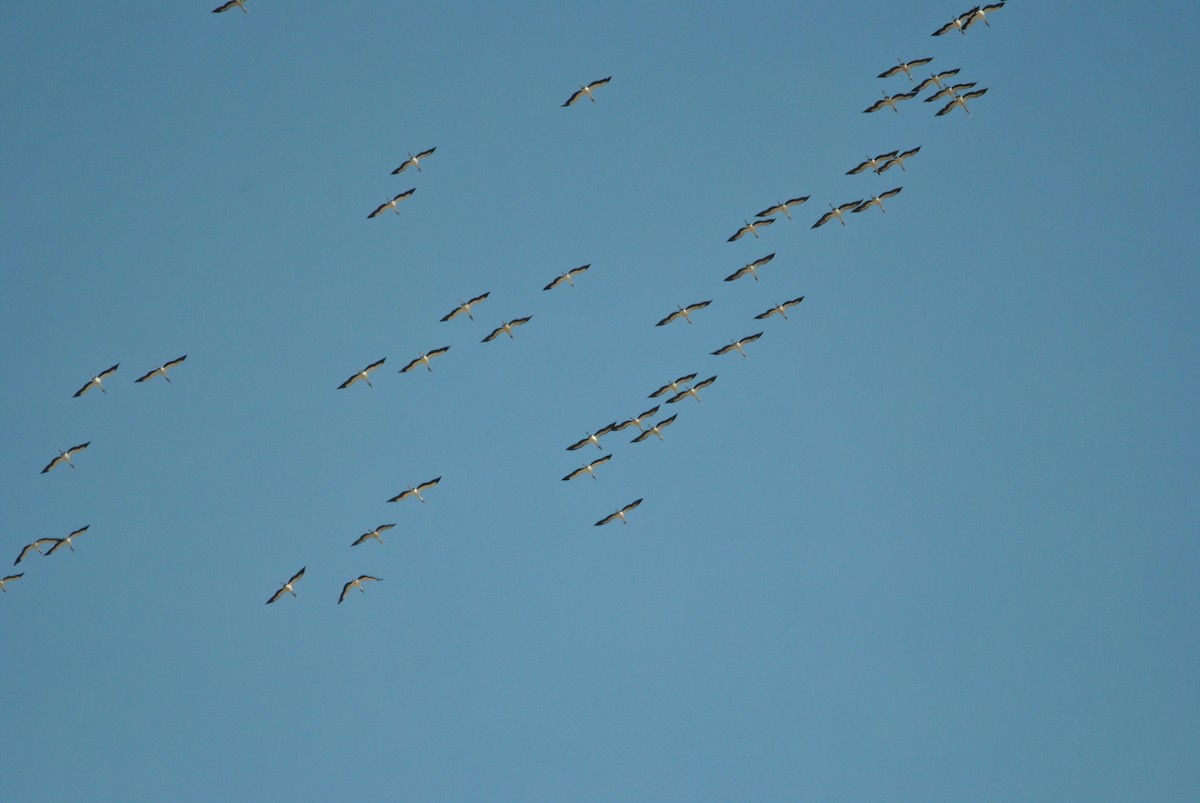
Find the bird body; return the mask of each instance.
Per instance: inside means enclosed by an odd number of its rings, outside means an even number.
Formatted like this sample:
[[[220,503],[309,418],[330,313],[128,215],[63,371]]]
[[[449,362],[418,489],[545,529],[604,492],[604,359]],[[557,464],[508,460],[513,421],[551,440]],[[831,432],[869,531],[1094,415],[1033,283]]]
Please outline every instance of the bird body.
[[[115,372],[118,368],[120,364],[116,364],[95,375],[83,386],[72,395],[76,398],[81,396],[93,387],[99,388],[102,392],[106,393],[103,384],[103,380]]]
[[[360,379],[365,381],[369,386],[373,387],[369,377],[369,373],[383,365],[386,360],[385,357],[369,365],[360,371],[354,374],[337,387],[340,389],[345,389]]]
[[[596,80],[586,85],[580,85],[580,89],[573,93],[562,106],[566,107],[570,106],[585,96],[595,104],[593,90],[610,82],[611,76],[605,78]]]
[[[61,451],[57,457],[52,460],[42,469],[40,473],[44,474],[48,472],[61,462],[66,462],[70,467],[75,468],[71,459],[72,455],[76,454],[88,448],[90,441],[73,446],[66,451]]]
[[[180,364],[186,360],[187,355],[183,355],[156,368],[148,372],[135,380],[135,384],[147,381],[157,375],[161,375],[169,384],[170,380],[168,372],[172,367]]]
[[[293,597],[297,596],[294,590],[294,584],[303,577],[306,569],[302,568],[290,578],[287,582],[282,584],[281,588],[275,592],[265,603],[269,605],[275,602],[286,593],[290,593]]]

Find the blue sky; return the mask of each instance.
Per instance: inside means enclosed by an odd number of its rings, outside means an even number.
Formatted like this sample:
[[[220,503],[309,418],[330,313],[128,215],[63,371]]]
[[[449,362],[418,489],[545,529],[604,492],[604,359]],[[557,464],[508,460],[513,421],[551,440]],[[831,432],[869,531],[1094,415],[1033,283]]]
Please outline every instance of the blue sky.
[[[0,384],[0,534],[8,551],[91,524],[74,551],[26,559],[0,599],[0,672],[6,725],[0,732],[0,788],[13,800],[111,799],[710,800],[1191,800],[1197,790],[1198,522],[1195,219],[1197,102],[1184,83],[1199,67],[1191,5],[1013,3],[967,35],[928,36],[964,5],[871,2],[755,8],[709,2],[447,5],[250,0],[247,13],[209,14],[211,4],[12,4],[0,11],[0,349],[8,380]],[[650,390],[687,372],[719,376],[700,404],[687,399],[662,443],[609,435],[598,479],[559,480],[601,452],[563,448],[601,426],[648,409]],[[942,119],[919,100],[869,116],[860,110],[908,81],[874,77],[897,60],[929,56],[990,93]],[[902,195],[839,226],[809,227],[828,206],[901,185]],[[813,198],[754,239],[724,242],[755,211],[798,194]],[[865,156],[921,145],[905,173],[844,175]],[[677,305],[708,299],[692,325],[653,326]],[[560,107],[580,83],[611,75],[596,102]],[[96,371],[120,362],[105,394],[70,395]],[[86,440],[77,468],[38,472],[59,450]],[[487,291],[474,320],[438,321],[461,300]],[[500,321],[529,315],[514,340],[478,341]],[[420,352],[448,345],[432,371],[396,372]],[[412,152],[437,146],[421,173],[388,174]],[[341,584],[364,572],[384,579],[336,605]],[[772,251],[759,283],[722,277]],[[413,186],[400,214],[365,219],[378,203]],[[437,475],[426,504],[385,500]],[[803,295],[790,320],[752,318],[773,304]],[[708,352],[760,330],[745,359]],[[382,356],[372,388],[337,384]],[[541,291],[554,275],[588,262],[576,286]],[[132,380],[182,353],[171,382]],[[297,597],[262,603],[302,565]],[[627,526],[592,523],[638,497]],[[385,521],[384,544],[350,542]]]

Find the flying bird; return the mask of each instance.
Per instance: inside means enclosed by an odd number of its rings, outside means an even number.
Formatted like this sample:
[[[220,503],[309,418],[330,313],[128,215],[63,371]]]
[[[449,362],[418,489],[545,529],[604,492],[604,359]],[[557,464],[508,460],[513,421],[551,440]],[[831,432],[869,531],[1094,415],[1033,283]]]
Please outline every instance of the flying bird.
[[[406,373],[418,365],[424,364],[428,371],[433,372],[430,363],[430,358],[446,353],[450,350],[450,346],[446,346],[429,351],[414,359],[398,372]]]
[[[929,77],[925,79],[916,86],[916,91],[920,92],[932,85],[937,86],[940,90],[944,86],[942,81],[956,75],[961,71],[959,67],[954,69],[945,71],[935,74],[931,73]]]
[[[593,433],[589,433],[583,438],[567,447],[566,450],[571,451],[577,450],[589,444],[593,444],[599,449],[603,450],[598,439],[604,435],[618,430],[615,421]]]
[[[660,396],[668,391],[676,392],[685,384],[693,380],[698,374],[693,373],[679,378],[661,387],[649,395],[649,398],[655,398]]]
[[[370,531],[361,535],[352,543],[352,547],[360,545],[370,539],[376,539],[381,545],[383,542],[380,536],[381,533],[396,526],[393,522],[389,524],[382,524]]]
[[[652,435],[656,436],[660,441],[664,441],[660,431],[674,422],[677,417],[677,414],[665,419],[642,431],[630,441],[636,443],[643,441]]]
[[[853,210],[853,213],[859,213],[873,206],[877,206],[886,215],[886,210],[883,205],[883,200],[897,195],[902,191],[902,187],[897,187],[865,200],[857,207]]]
[[[401,201],[408,198],[415,192],[415,187],[395,196],[390,200],[380,205],[368,215],[368,219],[374,218],[390,208],[398,215],[400,214],[397,205]]]
[[[762,336],[762,332],[745,337],[739,340],[733,341],[728,345],[710,353],[715,356],[720,356],[735,350],[741,354],[744,358],[747,356],[743,347],[747,344],[757,340]]]
[[[610,82],[611,76],[594,81],[586,85],[580,85],[580,89],[573,93],[563,105],[563,107],[567,107],[573,104],[582,97],[585,96],[594,103],[593,90]]]
[[[966,113],[970,115],[969,109],[966,103],[969,100],[982,96],[988,91],[987,87],[982,89],[968,92],[960,96],[956,95],[942,108],[937,112],[935,116],[943,116],[947,114],[957,106],[961,106]]]
[[[760,239],[756,229],[768,226],[775,222],[775,218],[771,217],[753,221],[755,222],[744,221],[744,226],[740,228],[731,236],[727,240],[727,242],[733,242],[739,239],[747,233],[752,234],[756,239]]]
[[[103,386],[103,380],[115,372],[120,364],[115,364],[96,375],[95,375],[83,386],[79,390],[73,394],[74,398],[80,397],[86,392],[93,387],[99,388],[102,392],[106,392]]]
[[[594,526],[602,526],[616,519],[620,519],[623,524],[627,523],[625,518],[625,514],[632,510],[642,503],[643,499],[639,498],[617,511],[596,522]]]
[[[712,304],[711,300],[707,300],[689,305],[686,307],[678,307],[676,311],[671,313],[659,321],[656,325],[660,327],[670,323],[680,318],[685,319],[689,325],[693,323],[689,315]]]
[[[772,215],[783,214],[788,220],[792,219],[788,210],[793,206],[797,206],[809,200],[810,196],[802,196],[778,203],[756,214],[755,217],[760,218],[765,218]]]
[[[302,578],[305,572],[305,568],[302,568],[296,573],[278,590],[267,600],[266,604],[271,604],[275,602],[285,593],[290,593],[293,597],[297,596],[294,590],[294,585],[298,580]]]
[[[846,173],[848,175],[853,175],[861,173],[867,168],[871,168],[877,175],[882,172],[882,168],[881,164],[890,159],[898,154],[898,149],[893,151],[876,156],[873,158],[869,157]]]
[[[852,211],[862,202],[862,198],[854,201],[845,203],[835,207],[833,204],[829,204],[831,211],[824,214],[813,224],[812,228],[814,229],[822,226],[830,220],[835,218],[844,226],[846,225],[843,217],[844,213]]]
[[[963,16],[968,18],[962,26],[964,30],[976,22],[982,20],[987,27],[991,27],[987,20],[987,15],[999,10],[1004,7],[1005,3],[1004,1],[982,7],[977,6]]]
[[[886,106],[892,108],[892,110],[898,114],[898,110],[895,105],[897,101],[908,100],[914,98],[919,93],[914,89],[907,93],[892,95],[884,93],[882,99],[876,102],[869,107],[863,110],[863,113],[872,113],[881,109]]]
[[[45,474],[61,462],[66,462],[70,467],[75,468],[71,459],[72,455],[79,453],[90,446],[90,442],[86,442],[74,446],[65,451],[61,451],[57,457],[52,460],[42,469],[40,473]]]
[[[423,503],[425,502],[421,492],[426,491],[439,483],[442,477],[440,476],[415,486],[409,486],[407,490],[403,491],[387,501],[390,503],[397,502],[409,497],[414,497]]]
[[[702,403],[698,391],[710,385],[716,381],[716,374],[690,387],[684,389],[671,398],[667,400],[666,404],[674,404],[689,396],[696,399],[698,403]]]
[[[342,603],[351,589],[356,588],[365,594],[362,584],[366,581],[381,581],[381,578],[365,575],[361,575],[353,580],[348,582],[344,585],[338,600],[339,605]]]
[[[348,387],[360,379],[365,381],[369,386],[373,387],[369,377],[369,373],[383,365],[386,360],[386,357],[369,365],[360,371],[354,374],[337,387],[343,389]]]
[[[231,0],[212,10],[212,13],[222,13],[236,7],[240,8],[245,13],[247,13],[244,4],[247,0]]]
[[[931,36],[938,37],[952,30],[957,29],[961,34],[965,35],[965,30],[970,21],[970,17],[973,16],[974,8],[969,12],[953,19],[932,33]]]
[[[47,552],[43,553],[47,556],[52,555],[62,547],[65,546],[73,552],[74,551],[72,543],[73,538],[82,534],[88,530],[91,525],[86,525],[74,531],[64,538],[60,539],[53,539],[54,543]]]
[[[976,86],[976,82],[967,82],[943,87],[939,91],[924,99],[925,103],[934,102],[946,97],[953,98],[958,97],[959,92]]]
[[[399,174],[409,167],[415,167],[419,172],[423,172],[420,166],[420,161],[425,158],[435,153],[436,147],[415,154],[409,153],[409,158],[391,173],[393,176]]]
[[[10,575],[0,579],[0,592],[7,593],[5,586],[10,582],[19,579],[23,577],[23,572],[14,575]]]
[[[632,426],[636,426],[640,431],[644,431],[643,422],[656,413],[660,409],[657,405],[649,410],[648,410],[613,427],[613,431],[620,431]]]
[[[880,175],[894,166],[899,166],[903,172],[906,172],[904,165],[905,160],[915,155],[921,150],[921,145],[909,150],[904,151],[893,157],[886,163],[882,167],[879,171]]]
[[[594,468],[606,462],[612,458],[612,454],[607,454],[578,469],[563,477],[561,481],[569,481],[585,473],[591,475],[595,480]]]
[[[804,301],[804,296],[799,297],[788,301],[785,301],[755,316],[755,318],[760,320],[765,319],[776,313],[780,314],[784,319],[788,318],[786,311],[787,309],[798,305]]]
[[[576,276],[581,274],[590,268],[590,264],[586,264],[568,271],[557,277],[543,288],[545,292],[553,289],[565,281],[569,286],[574,286],[573,279]]]
[[[183,355],[156,368],[148,372],[135,380],[135,384],[147,381],[157,375],[160,375],[170,383],[168,372],[171,368],[182,363],[187,359],[187,355]]]
[[[490,342],[502,333],[507,333],[510,339],[514,339],[512,331],[513,327],[519,326],[524,324],[531,320],[531,316],[515,319],[510,321],[504,322],[485,337],[481,342]]]
[[[775,257],[775,253],[773,252],[764,257],[749,263],[744,266],[725,278],[724,281],[729,282],[734,281],[748,274],[753,276],[756,282],[759,281],[757,275],[757,270],[768,263]]]
[[[911,74],[912,68],[930,63],[934,59],[931,57],[912,60],[908,62],[898,59],[898,65],[892,67],[877,76],[880,78],[887,78],[902,72],[908,77],[910,81],[914,80]]]
[[[29,555],[29,553],[35,551],[42,555],[46,554],[42,550],[42,546],[51,546],[59,540],[55,538],[42,538],[23,547],[13,565],[17,565]]]
[[[471,308],[484,300],[490,295],[490,291],[463,302],[457,307],[440,319],[442,323],[452,319],[461,313],[465,313],[469,319],[474,320],[471,312]]]

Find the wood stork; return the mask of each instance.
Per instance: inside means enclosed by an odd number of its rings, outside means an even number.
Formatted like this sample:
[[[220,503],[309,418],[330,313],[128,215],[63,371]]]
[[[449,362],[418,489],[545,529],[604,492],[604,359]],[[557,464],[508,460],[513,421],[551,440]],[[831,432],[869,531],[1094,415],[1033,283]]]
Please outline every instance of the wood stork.
[[[514,339],[512,329],[517,326],[523,325],[531,320],[531,316],[527,316],[522,318],[514,319],[510,321],[504,322],[485,337],[481,342],[491,342],[503,332],[509,335],[510,339]]]
[[[293,597],[297,596],[294,590],[294,584],[303,577],[306,569],[306,567],[296,572],[287,582],[282,584],[281,588],[275,592],[265,603],[269,605],[275,602],[286,593],[290,593]]]
[[[81,535],[89,529],[90,525],[86,525],[74,531],[64,538],[60,539],[54,539],[54,543],[47,552],[43,553],[47,556],[52,555],[65,545],[70,551],[74,552],[72,541],[75,537]]]
[[[676,311],[671,313],[656,323],[656,326],[664,326],[680,318],[686,320],[689,325],[693,323],[691,319],[690,314],[701,309],[705,308],[711,304],[711,300],[707,300],[689,305],[685,307],[678,307]]]
[[[44,474],[48,472],[58,464],[65,461],[70,467],[75,468],[71,459],[72,455],[76,454],[88,448],[91,442],[86,442],[74,446],[64,451],[60,451],[58,456],[51,461],[42,469],[40,473]]]
[[[616,519],[620,519],[623,524],[627,524],[625,514],[632,510],[642,503],[643,499],[639,498],[623,507],[619,510],[607,516],[596,522],[594,526],[602,526]]]
[[[160,375],[170,383],[168,372],[171,368],[180,364],[187,359],[187,354],[159,366],[136,379],[134,383],[139,383],[147,381],[157,375]]]
[[[354,374],[337,387],[340,389],[345,389],[360,379],[365,381],[369,386],[373,387],[369,377],[369,373],[383,365],[386,360],[385,357],[369,365],[360,371]]]
[[[668,418],[660,421],[652,426],[642,431],[630,441],[633,443],[637,443],[645,440],[652,435],[656,436],[661,441],[663,441],[661,430],[675,421],[677,413]]]
[[[721,348],[711,353],[714,356],[720,356],[736,350],[745,358],[747,357],[743,347],[747,344],[755,341],[761,337],[763,333],[761,332],[740,339],[732,342],[728,345]]]
[[[753,276],[754,280],[758,283],[757,270],[771,261],[775,256],[775,251],[764,257],[749,263],[744,266],[725,278],[724,281],[729,282],[737,280],[748,274]]]
[[[103,384],[103,380],[114,373],[118,368],[120,364],[115,364],[94,376],[83,386],[73,394],[73,398],[78,398],[93,387],[99,388],[102,392],[106,393]]]
[[[702,403],[698,391],[707,387],[716,381],[717,376],[714,375],[690,387],[685,388],[666,401],[667,404],[674,404],[689,396],[696,399],[698,403]]]
[[[472,307],[483,301],[490,295],[490,291],[463,302],[457,307],[439,320],[446,322],[454,318],[459,314],[466,314],[470,320],[474,320],[471,311]]]
[[[811,228],[815,229],[824,225],[830,220],[835,218],[844,226],[846,225],[843,216],[846,212],[852,211],[862,202],[862,198],[854,201],[845,203],[835,207],[833,204],[829,204],[831,210],[824,214],[815,222]]]
[[[910,81],[914,80],[911,74],[911,69],[920,66],[930,63],[934,58],[928,57],[905,62],[901,59],[897,59],[899,65],[889,68],[877,76],[879,78],[887,78],[902,72],[908,77]]]
[[[943,98],[951,98],[958,97],[959,92],[976,86],[976,82],[966,82],[944,87],[923,101],[928,103],[934,102]]]
[[[791,300],[785,301],[755,316],[755,318],[760,320],[765,319],[777,313],[781,315],[785,320],[788,319],[786,310],[800,304],[804,301],[805,296],[801,296]]]
[[[410,362],[398,372],[402,373],[406,373],[418,365],[424,364],[428,371],[433,372],[430,363],[430,358],[446,353],[450,350],[450,346],[438,348],[422,354]]]
[[[961,68],[953,69],[934,74],[932,72],[929,77],[920,82],[916,87],[916,91],[920,92],[925,90],[930,86],[936,86],[940,89],[944,87],[943,81],[958,74]]]
[[[600,444],[599,439],[603,436],[617,430],[616,422],[614,421],[593,433],[589,433],[583,438],[567,447],[566,450],[571,451],[577,450],[589,444],[595,445],[598,449],[603,450],[603,448]]]
[[[853,213],[859,213],[873,206],[877,206],[886,215],[886,210],[883,205],[883,200],[897,195],[902,191],[902,187],[897,187],[865,200],[857,207],[853,210]]]
[[[943,116],[947,114],[957,106],[961,106],[966,113],[970,116],[970,112],[966,102],[969,100],[982,96],[988,91],[987,87],[982,89],[968,92],[960,96],[956,95],[942,108],[937,112],[935,116]]]
[[[860,173],[869,167],[878,175],[882,170],[881,164],[895,156],[899,153],[898,149],[893,151],[868,158],[847,172],[846,175],[855,175]]]
[[[740,228],[731,236],[727,240],[727,242],[735,242],[747,233],[752,234],[756,239],[760,239],[757,230],[759,228],[763,228],[772,224],[775,222],[775,218],[770,217],[762,219],[758,219],[753,222],[748,221],[744,221],[744,226]]]
[[[899,166],[903,172],[906,172],[904,165],[905,160],[915,155],[921,150],[921,145],[914,148],[900,153],[892,158],[886,163],[882,167],[879,172],[881,174],[894,166]]]
[[[361,592],[366,593],[363,589],[363,583],[367,581],[381,581],[381,578],[365,575],[361,575],[355,579],[348,582],[344,585],[338,600],[339,605],[342,603],[351,589],[356,588]]]
[[[383,542],[380,534],[385,531],[395,527],[393,522],[388,524],[382,524],[370,531],[361,535],[352,543],[352,547],[365,543],[368,539],[376,539],[381,545]]]
[[[436,147],[434,147],[414,155],[410,151],[408,160],[407,160],[391,172],[393,176],[401,173],[410,166],[416,168],[419,172],[423,172],[420,166],[420,161],[425,158],[435,153]]]
[[[23,547],[15,560],[13,566],[17,565],[28,556],[30,552],[36,551],[39,554],[44,555],[42,548],[46,546],[51,546],[59,540],[55,538],[41,538]]]
[[[916,90],[911,90],[910,92],[893,95],[884,94],[881,100],[877,101],[869,107],[863,110],[863,113],[872,113],[881,109],[886,106],[892,108],[892,110],[898,114],[898,110],[895,105],[897,101],[908,100],[914,98],[918,94]]]
[[[787,219],[792,220],[789,211],[791,207],[800,205],[809,200],[811,196],[802,196],[779,202],[756,214],[755,217],[762,218],[779,214],[783,214]]]
[[[932,33],[931,36],[938,37],[952,30],[958,30],[961,34],[965,35],[965,29],[974,10],[973,8],[972,11],[953,19]]]
[[[392,498],[387,500],[389,503],[401,501],[406,498],[413,497],[417,498],[420,502],[425,503],[425,500],[420,492],[426,491],[437,485],[441,481],[441,476],[415,486],[409,486],[408,488]]]
[[[229,1],[212,10],[212,13],[223,13],[235,7],[240,8],[245,13],[247,13],[244,4],[247,0],[229,0]]]
[[[7,593],[5,586],[10,582],[22,578],[24,573],[24,572],[7,576],[1,579],[0,580],[0,592]]]
[[[380,205],[368,215],[368,219],[375,218],[389,208],[399,215],[398,204],[401,201],[408,198],[415,192],[415,187],[397,195]]]
[[[601,457],[563,477],[561,481],[569,481],[585,473],[591,475],[594,480],[595,478],[594,468],[606,462],[612,458],[612,454],[607,454]]]
[[[668,391],[675,393],[684,385],[694,379],[698,375],[695,373],[681,377],[661,387],[649,395],[649,398],[655,398],[660,396]]]
[[[632,426],[636,426],[640,431],[644,431],[643,422],[656,413],[659,409],[659,405],[658,405],[646,411],[615,426],[613,431],[620,431]]]
[[[568,271],[555,278],[542,289],[546,291],[552,290],[564,282],[571,286],[574,286],[573,280],[575,276],[579,275],[586,271],[590,268],[590,264],[586,264]]]
[[[596,80],[586,85],[580,85],[580,89],[573,93],[562,106],[567,107],[577,102],[580,98],[585,96],[594,103],[593,90],[610,82],[611,76],[605,78]]]
[[[987,27],[991,27],[987,19],[987,15],[1003,8],[1005,4],[1003,1],[982,7],[977,6],[966,14],[969,17],[963,25],[963,29],[969,28],[974,23],[982,20]]]

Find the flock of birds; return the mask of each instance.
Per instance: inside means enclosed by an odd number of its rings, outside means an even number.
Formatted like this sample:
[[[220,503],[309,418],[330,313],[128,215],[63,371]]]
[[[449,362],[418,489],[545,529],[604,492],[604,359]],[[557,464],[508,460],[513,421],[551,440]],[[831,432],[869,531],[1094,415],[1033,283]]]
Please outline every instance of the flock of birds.
[[[663,430],[677,421],[678,413],[655,421],[663,404],[674,405],[690,398],[702,404],[700,392],[716,383],[717,374],[696,382],[698,372],[677,377],[649,394],[649,398],[666,400],[630,418],[610,422],[566,447],[571,453],[594,445],[603,455],[561,477],[565,483],[586,475],[596,480],[596,469],[613,459],[600,440],[631,428],[638,430],[630,443],[641,443],[653,437],[663,442]],[[885,79],[904,74],[914,86],[907,92],[884,96],[863,111],[869,114],[888,106],[898,113],[896,102],[911,99],[930,87],[936,90],[925,102],[948,99],[936,116],[944,116],[960,105],[968,115],[967,101],[983,96],[987,88],[975,90],[976,83],[948,83],[960,73],[958,68],[932,73],[918,84],[912,70],[932,63],[932,57],[899,61],[877,77]],[[778,202],[745,221],[726,241],[735,243],[750,234],[756,241],[781,217],[791,222],[791,210],[807,202],[811,196],[805,195]],[[830,206],[810,227],[816,229],[835,219],[845,227],[845,215],[861,213],[875,206],[885,215],[884,201],[901,194],[899,185],[882,193]],[[895,166],[907,174],[906,161],[920,152],[920,145],[906,150],[897,149],[865,159],[845,173],[856,176],[869,170],[879,177]],[[35,553],[48,557],[64,549],[74,552],[73,540],[90,530],[87,524],[64,536],[39,538],[21,548],[13,565],[18,565]],[[990,5],[973,7],[933,32],[937,37],[955,29],[964,35],[978,21],[990,27],[989,16],[1004,7],[1004,1]],[[712,305],[712,298],[680,306],[655,323],[659,328],[681,320],[692,326],[692,316]],[[464,300],[439,319],[448,323],[463,314],[473,322],[476,309],[489,298],[490,290]],[[449,344],[420,353],[398,370],[404,374],[421,367],[432,373],[432,360],[450,352]],[[440,476],[408,487],[386,501],[392,504],[413,498],[424,504],[424,495],[442,481]],[[504,320],[480,340],[485,344],[505,335],[515,341],[514,329],[532,321],[532,315]],[[727,283],[749,276],[759,283],[758,272],[776,257],[774,252],[743,265],[724,279]],[[61,451],[41,471],[45,475],[64,463],[74,470],[74,459],[91,446],[90,440]],[[581,85],[561,106],[570,107],[585,97],[595,105],[595,90],[610,84],[611,76]],[[762,331],[736,339],[709,353],[716,357],[736,352],[746,359],[746,347],[763,337]],[[118,371],[119,362],[94,375],[72,395],[78,399],[94,388],[106,393],[104,383]],[[384,366],[386,356],[351,374],[337,389],[347,389],[360,380],[372,388],[371,374]],[[304,577],[307,567],[302,567],[269,596],[265,604],[273,604],[287,595],[296,596],[296,584]],[[787,312],[804,302],[803,295],[777,303],[753,317],[760,321],[777,314],[788,321]],[[159,376],[170,383],[169,371],[186,361],[185,355],[157,366],[133,381],[140,384]],[[542,290],[550,291],[564,284],[570,286],[592,266],[588,263],[557,275]],[[354,589],[364,593],[364,583],[381,582],[381,578],[363,573],[343,584],[337,601],[340,605]],[[627,516],[645,500],[637,498],[595,522],[597,527],[616,521],[627,524]],[[378,205],[367,217],[376,218],[390,209],[400,216],[399,203],[415,194],[415,186]],[[391,173],[400,174],[411,168],[423,173],[422,163],[436,152],[434,147],[412,154]],[[385,522],[352,540],[352,549],[372,540],[383,544],[382,534],[397,524]],[[246,13],[245,0],[230,0],[212,11],[219,14],[236,7]],[[23,572],[0,578],[0,592],[7,592],[7,585],[25,576]]]

